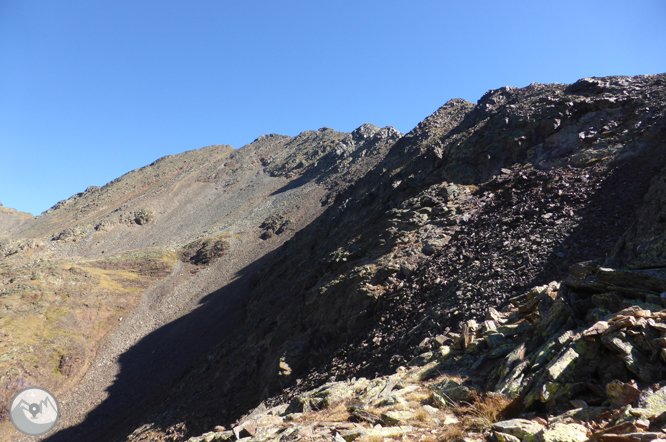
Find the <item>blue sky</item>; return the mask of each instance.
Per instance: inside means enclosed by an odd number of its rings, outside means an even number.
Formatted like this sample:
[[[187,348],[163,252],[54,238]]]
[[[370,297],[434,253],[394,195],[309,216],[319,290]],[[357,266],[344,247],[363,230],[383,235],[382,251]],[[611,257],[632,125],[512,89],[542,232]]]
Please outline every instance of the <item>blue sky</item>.
[[[266,132],[291,135],[325,126],[348,132],[367,122],[407,132],[451,98],[459,97],[475,102],[490,88],[552,82],[569,83],[588,76],[653,74],[666,72],[666,4],[663,0],[605,1],[434,1],[338,1],[73,0],[0,0],[0,203],[35,215],[91,185],[101,185],[160,157],[214,144],[230,144],[238,149]]]

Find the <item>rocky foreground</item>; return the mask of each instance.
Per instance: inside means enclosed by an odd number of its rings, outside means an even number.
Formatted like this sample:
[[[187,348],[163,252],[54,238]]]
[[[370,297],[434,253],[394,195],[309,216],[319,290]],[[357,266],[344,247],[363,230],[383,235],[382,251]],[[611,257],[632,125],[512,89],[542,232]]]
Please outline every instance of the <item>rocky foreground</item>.
[[[483,322],[467,320],[460,331],[436,336],[434,350],[421,353],[394,374],[370,380],[363,378],[328,383],[319,388],[297,396],[290,402],[267,408],[263,404],[239,420],[228,430],[221,428],[198,437],[189,438],[190,442],[210,441],[359,440],[431,440],[566,441],[646,441],[666,438],[666,309],[666,275],[661,271],[624,271],[600,267],[591,262],[574,266],[567,280],[537,287],[513,299],[500,311],[490,308]]]
[[[324,128],[294,137],[267,135],[238,150],[219,145],[163,159],[99,188],[89,188],[32,220],[4,209],[0,246],[0,325],[18,328],[27,321],[41,326],[51,342],[7,328],[0,363],[0,402],[23,384],[51,382],[67,413],[48,441],[359,440],[623,441],[666,439],[666,178],[666,75],[632,77],[585,78],[571,85],[553,84],[491,90],[476,103],[452,99],[405,136],[392,129],[363,125],[349,135]],[[30,348],[53,363],[43,368],[20,350]]]

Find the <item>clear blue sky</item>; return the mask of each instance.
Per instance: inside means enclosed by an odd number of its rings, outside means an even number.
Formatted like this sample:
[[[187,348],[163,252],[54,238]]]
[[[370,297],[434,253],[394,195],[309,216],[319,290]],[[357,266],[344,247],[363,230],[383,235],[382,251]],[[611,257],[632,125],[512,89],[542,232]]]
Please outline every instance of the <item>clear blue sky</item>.
[[[348,132],[367,122],[407,132],[452,97],[459,97],[475,102],[490,88],[552,82],[569,83],[588,76],[653,74],[666,72],[666,2],[662,0],[466,1],[423,0],[415,1],[336,1],[72,0],[0,0],[0,203],[35,215],[91,185],[101,185],[160,157],[214,144],[230,144],[238,149],[266,132],[290,135],[325,126]]]

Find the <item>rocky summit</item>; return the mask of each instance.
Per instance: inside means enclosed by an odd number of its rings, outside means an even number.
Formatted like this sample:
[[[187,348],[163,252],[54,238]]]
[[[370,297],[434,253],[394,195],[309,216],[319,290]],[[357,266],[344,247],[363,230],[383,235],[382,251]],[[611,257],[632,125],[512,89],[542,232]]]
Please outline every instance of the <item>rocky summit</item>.
[[[18,433],[9,422],[8,403],[17,391],[31,385],[48,388],[59,399],[61,419],[44,441],[374,441],[378,440],[540,442],[570,441],[637,442],[666,439],[666,74],[634,77],[584,78],[573,84],[535,84],[490,90],[475,104],[457,98],[448,102],[407,134],[366,124],[348,134],[324,127],[295,136],[265,135],[238,150],[220,145],[166,157],[100,187],[91,187],[36,217],[0,206],[0,437],[4,440],[34,440]]]

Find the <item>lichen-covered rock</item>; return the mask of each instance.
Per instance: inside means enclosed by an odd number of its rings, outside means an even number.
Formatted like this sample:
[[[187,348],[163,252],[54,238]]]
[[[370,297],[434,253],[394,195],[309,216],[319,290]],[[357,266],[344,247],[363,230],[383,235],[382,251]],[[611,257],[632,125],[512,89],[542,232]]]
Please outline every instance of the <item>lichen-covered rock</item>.
[[[521,439],[513,435],[505,433],[499,431],[495,431],[494,434],[496,438],[499,442],[521,442]]]
[[[637,406],[645,409],[649,411],[649,413],[658,416],[666,412],[666,386],[656,391],[652,391],[651,389],[646,390],[637,401]]]
[[[432,360],[434,356],[432,352],[426,352],[417,356],[411,360],[409,361],[408,365],[411,366],[423,366],[425,365]]]
[[[579,424],[573,423],[566,424],[562,423],[556,423],[551,425],[538,434],[537,439],[540,442],[583,442],[588,440],[589,430],[584,426]]]
[[[365,432],[365,436],[369,438],[390,438],[403,436],[411,433],[415,430],[413,426],[395,426],[393,427],[376,427],[369,429]]]
[[[367,430],[361,427],[360,427],[349,430],[340,433],[340,437],[344,439],[347,442],[351,442],[360,437],[365,435],[367,431]]]
[[[573,313],[571,309],[567,304],[565,300],[560,297],[558,297],[552,306],[548,309],[546,314],[539,322],[536,327],[538,332],[547,338],[559,331],[570,319]]]
[[[602,336],[601,341],[605,346],[622,358],[628,370],[635,374],[641,380],[648,382],[658,381],[662,373],[660,368],[650,363],[648,357],[641,352],[632,344],[623,331],[618,331]]]
[[[517,366],[506,376],[499,381],[494,390],[496,392],[512,398],[520,395],[523,390],[528,386],[524,381],[525,377],[525,373],[529,367],[529,362],[525,361]]]
[[[609,411],[609,409],[605,407],[586,407],[582,408],[578,408],[567,411],[557,416],[550,418],[549,421],[551,424],[560,423],[587,422],[598,420],[600,416]]]
[[[586,389],[585,382],[598,366],[598,353],[600,346],[596,341],[588,341],[580,339],[565,347],[546,367],[536,381],[534,386],[524,399],[525,406],[530,407],[536,402],[547,404],[551,407],[568,400]]]
[[[381,419],[384,424],[389,426],[402,425],[406,424],[410,420],[414,419],[415,415],[413,412],[404,410],[395,410],[393,411],[389,411],[381,415]]]
[[[494,423],[492,426],[493,430],[514,436],[518,438],[523,442],[533,442],[537,441],[537,435],[544,430],[544,426],[536,422],[525,419],[511,419]]]
[[[468,399],[472,393],[471,389],[458,383],[452,379],[447,379],[442,382],[431,387],[433,390],[430,397],[430,401],[436,406],[440,407],[450,406]]]
[[[633,384],[622,382],[618,380],[614,380],[606,385],[606,392],[614,407],[619,408],[634,402],[640,395],[640,390]]]
[[[200,239],[189,243],[181,250],[181,260],[190,262],[195,265],[206,265],[223,256],[230,249],[230,244],[226,235],[222,235],[214,237]]]

